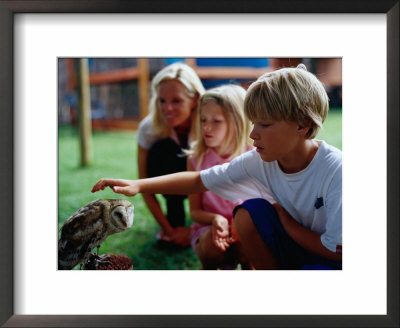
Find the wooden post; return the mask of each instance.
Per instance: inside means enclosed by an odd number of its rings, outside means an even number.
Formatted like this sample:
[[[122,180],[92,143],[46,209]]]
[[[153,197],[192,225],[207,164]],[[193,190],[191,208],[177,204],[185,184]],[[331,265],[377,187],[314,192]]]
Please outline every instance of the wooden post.
[[[148,115],[149,97],[149,66],[148,59],[138,59],[138,67],[139,71],[138,82],[139,98],[140,120],[141,120]]]
[[[88,62],[87,58],[81,58],[77,60],[77,78],[79,109],[79,124],[81,156],[81,166],[86,166],[90,164],[92,160],[92,139],[91,116],[90,88],[89,77],[89,71]]]

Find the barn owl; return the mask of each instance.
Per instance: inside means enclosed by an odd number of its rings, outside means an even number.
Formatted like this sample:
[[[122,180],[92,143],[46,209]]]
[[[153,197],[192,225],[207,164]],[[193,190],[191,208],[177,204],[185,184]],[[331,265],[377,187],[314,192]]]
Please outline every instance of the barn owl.
[[[85,264],[94,248],[98,248],[107,237],[112,234],[124,231],[132,226],[134,215],[134,207],[129,201],[125,200],[99,199],[84,206],[74,213],[71,217],[67,219],[61,229],[61,235],[58,244],[58,268],[61,270],[69,270],[79,264]]]

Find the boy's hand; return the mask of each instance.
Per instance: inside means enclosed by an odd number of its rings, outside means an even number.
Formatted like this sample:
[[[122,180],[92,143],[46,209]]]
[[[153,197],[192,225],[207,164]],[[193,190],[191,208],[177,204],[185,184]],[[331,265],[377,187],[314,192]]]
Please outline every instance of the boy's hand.
[[[284,228],[286,229],[286,223],[291,220],[293,220],[289,213],[279,204],[278,203],[274,203],[272,204],[276,210],[279,217],[281,223]]]
[[[213,218],[211,230],[212,228],[212,238],[213,242],[217,247],[223,251],[225,251],[229,246],[229,238],[230,240],[229,231],[229,224],[228,220],[224,217],[220,215],[217,215],[214,219]]]
[[[91,192],[93,193],[98,191],[103,190],[108,186],[116,193],[125,194],[123,195],[129,196],[133,196],[139,193],[139,189],[137,184],[136,184],[134,180],[112,179],[101,179],[94,185]]]

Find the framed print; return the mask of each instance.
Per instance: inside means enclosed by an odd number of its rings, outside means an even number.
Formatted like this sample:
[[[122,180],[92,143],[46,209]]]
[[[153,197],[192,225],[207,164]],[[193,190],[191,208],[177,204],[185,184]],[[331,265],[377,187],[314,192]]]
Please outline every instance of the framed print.
[[[1,149],[0,164],[2,213],[0,223],[0,292],[0,323],[5,326],[171,326],[183,327],[210,326],[254,327],[353,326],[395,327],[399,325],[398,251],[399,247],[399,156],[398,49],[399,1],[320,1],[301,3],[297,1],[257,1],[201,2],[188,5],[186,1],[94,1],[90,2],[52,1],[0,1],[0,53]],[[57,272],[53,262],[52,240],[46,236],[54,230],[52,223],[56,216],[57,188],[57,162],[53,154],[56,146],[56,66],[58,57],[122,56],[142,58],[148,56],[170,57],[178,55],[186,57],[224,56],[296,57],[343,57],[343,71],[344,235],[348,251],[344,258],[344,269],[338,274],[273,272],[255,271],[251,277],[246,273],[233,275],[198,272],[194,273],[135,271],[130,275],[81,275],[89,272]],[[231,287],[225,292],[225,302],[205,296],[224,282]],[[168,35],[178,35],[183,42],[168,40]],[[108,40],[108,47],[98,47],[102,40]],[[199,46],[193,47],[195,37],[201,40]],[[82,35],[90,35],[92,39],[82,39]],[[191,45],[181,49],[179,44]]]

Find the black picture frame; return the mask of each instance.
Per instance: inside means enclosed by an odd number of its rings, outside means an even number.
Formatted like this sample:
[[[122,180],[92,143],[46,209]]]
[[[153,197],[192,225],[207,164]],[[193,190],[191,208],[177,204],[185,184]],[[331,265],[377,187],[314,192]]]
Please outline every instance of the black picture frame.
[[[7,327],[139,327],[313,327],[399,327],[399,170],[399,78],[399,0],[274,0],[270,1],[250,0],[207,0],[197,1],[175,0],[94,0],[90,1],[58,0],[36,0],[32,1],[2,0],[0,6],[0,148],[2,152],[0,159],[0,201],[1,205],[0,232],[0,324]],[[13,231],[14,199],[19,196],[14,194],[14,164],[13,157],[14,153],[13,78],[13,28],[14,14],[21,13],[156,13],[162,13],[385,13],[387,18],[387,214],[387,315],[345,315],[295,315],[291,316],[271,315],[232,316],[145,315],[92,316],[86,315],[14,315],[13,233],[19,233]]]

